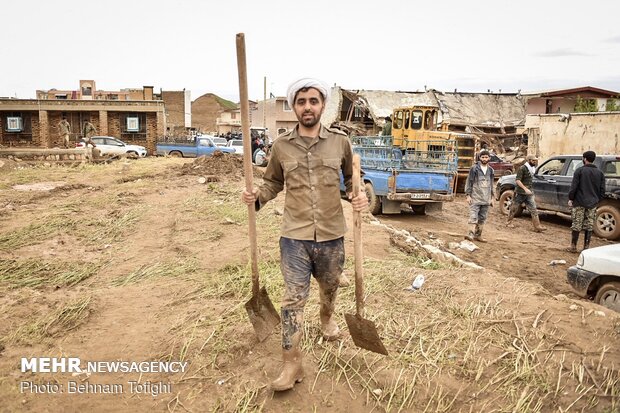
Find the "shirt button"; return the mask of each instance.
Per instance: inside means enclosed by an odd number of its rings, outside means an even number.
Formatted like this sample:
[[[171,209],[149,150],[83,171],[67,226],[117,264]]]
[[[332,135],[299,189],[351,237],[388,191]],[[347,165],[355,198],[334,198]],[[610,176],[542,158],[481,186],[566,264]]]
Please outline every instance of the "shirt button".
[[[312,185],[311,190],[314,191],[315,189],[314,185],[313,187]]]
[[[315,225],[317,222],[317,220],[314,220]]]
[[[308,152],[307,155],[310,156],[311,156],[311,152]]]
[[[311,169],[310,168],[309,173],[313,173],[313,170]]]

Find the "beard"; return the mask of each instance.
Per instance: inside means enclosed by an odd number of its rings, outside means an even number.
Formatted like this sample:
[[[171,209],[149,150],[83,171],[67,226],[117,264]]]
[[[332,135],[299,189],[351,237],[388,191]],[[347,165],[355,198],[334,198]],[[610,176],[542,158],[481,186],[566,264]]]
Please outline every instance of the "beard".
[[[311,128],[315,126],[320,120],[320,116],[316,116],[312,113],[304,113],[298,120],[304,127]],[[310,117],[306,117],[306,115],[311,115]]]
[[[480,163],[483,165],[487,165],[489,161],[490,160],[484,160],[480,159]]]

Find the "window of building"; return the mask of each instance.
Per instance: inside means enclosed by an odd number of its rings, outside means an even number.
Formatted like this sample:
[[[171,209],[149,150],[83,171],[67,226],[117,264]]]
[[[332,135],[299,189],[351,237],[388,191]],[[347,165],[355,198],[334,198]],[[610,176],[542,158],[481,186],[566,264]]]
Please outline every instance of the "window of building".
[[[237,118],[237,113],[235,112],[231,112],[230,115],[231,115],[231,119],[233,119],[233,120]]]
[[[66,100],[67,98],[67,94],[56,94],[55,97],[55,99],[60,100]]]
[[[139,132],[140,130],[140,125],[139,118],[136,116],[128,116],[126,119],[126,128],[128,132]]]
[[[146,113],[129,113],[127,114],[121,114],[121,134],[120,138],[124,141],[138,141],[146,139],[147,132],[146,123]]]
[[[292,110],[287,100],[284,100],[283,103],[283,110],[284,112],[288,112],[292,111]]]
[[[23,119],[20,114],[17,116],[7,116],[6,119],[6,129],[4,129],[8,132],[22,132],[23,130]]]

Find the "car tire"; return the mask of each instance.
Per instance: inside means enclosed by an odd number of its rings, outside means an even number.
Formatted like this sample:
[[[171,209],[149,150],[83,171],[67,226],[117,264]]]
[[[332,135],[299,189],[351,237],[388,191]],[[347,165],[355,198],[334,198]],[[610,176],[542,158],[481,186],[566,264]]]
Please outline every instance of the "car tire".
[[[614,240],[620,238],[620,211],[617,207],[610,205],[604,205],[597,208],[595,220],[593,228],[594,233],[599,237],[610,240]]]
[[[375,193],[373,185],[369,182],[365,182],[365,190],[369,203],[368,208],[370,213],[374,215],[379,215],[381,212],[381,201],[379,197]]]
[[[177,157],[178,158],[183,157],[181,152],[177,151],[171,151],[169,154],[169,156],[173,157]]]
[[[509,215],[510,208],[512,204],[512,201],[514,197],[514,190],[505,190],[501,195],[499,200],[499,204],[500,212],[504,215]],[[519,206],[514,216],[517,217],[521,215],[523,211],[523,207]]]
[[[620,282],[609,282],[602,285],[599,289],[597,293],[594,301],[600,305],[601,305],[612,310],[620,312]]]

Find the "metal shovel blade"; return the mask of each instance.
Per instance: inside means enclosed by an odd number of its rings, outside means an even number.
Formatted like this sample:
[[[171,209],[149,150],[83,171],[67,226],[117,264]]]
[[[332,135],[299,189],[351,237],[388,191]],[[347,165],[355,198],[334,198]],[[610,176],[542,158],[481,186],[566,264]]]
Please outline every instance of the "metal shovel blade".
[[[276,326],[280,324],[280,317],[269,297],[266,288],[262,287],[260,290],[258,295],[253,295],[250,300],[245,303],[245,307],[251,323],[260,342],[264,341],[271,333]]]
[[[346,322],[351,336],[356,346],[383,355],[389,355],[379,336],[375,325],[372,321],[365,319],[356,314],[345,314]]]

